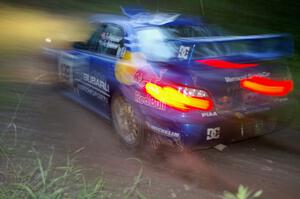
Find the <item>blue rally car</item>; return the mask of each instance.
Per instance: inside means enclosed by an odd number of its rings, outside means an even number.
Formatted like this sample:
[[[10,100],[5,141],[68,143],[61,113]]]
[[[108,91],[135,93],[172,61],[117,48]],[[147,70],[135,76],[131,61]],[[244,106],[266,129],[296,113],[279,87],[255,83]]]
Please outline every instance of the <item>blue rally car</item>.
[[[101,14],[90,17],[95,30],[86,42],[75,42],[70,49],[43,48],[46,54],[55,58],[57,65],[60,83],[64,84],[64,94],[87,108],[92,110],[107,119],[111,120],[116,132],[124,143],[130,147],[137,148],[147,145],[156,150],[167,147],[179,151],[186,149],[193,149],[242,140],[272,132],[283,122],[288,120],[293,109],[290,94],[293,88],[293,80],[284,59],[293,55],[293,42],[289,34],[276,34],[241,36],[228,36],[205,23],[200,18],[183,16],[175,13],[153,13],[138,9],[122,8],[123,16]]]

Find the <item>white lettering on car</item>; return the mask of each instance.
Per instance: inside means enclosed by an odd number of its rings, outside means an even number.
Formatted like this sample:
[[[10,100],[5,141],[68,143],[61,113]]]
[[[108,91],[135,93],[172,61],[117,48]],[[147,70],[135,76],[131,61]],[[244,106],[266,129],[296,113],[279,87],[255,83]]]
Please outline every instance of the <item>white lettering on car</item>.
[[[118,43],[118,41],[119,43],[122,39],[123,38],[115,35],[113,35],[108,32],[103,32],[101,35],[101,39],[106,40],[107,40]]]
[[[81,79],[78,80],[80,84],[78,85],[78,89],[83,91],[99,99],[100,100],[105,102],[108,103],[108,97],[110,97],[109,91],[110,92],[109,84],[104,80],[100,79],[100,77],[93,76],[88,74],[89,73],[82,73],[82,75]]]
[[[201,116],[204,117],[213,117],[218,116],[217,112],[213,111],[215,112],[205,112],[201,113]]]
[[[99,77],[92,76],[86,73],[83,73],[82,79],[86,82],[106,92],[109,92],[109,84],[105,81],[98,78]]]
[[[140,104],[161,110],[166,110],[166,105],[152,98],[151,96],[147,95],[142,95],[140,92],[136,91],[135,94],[135,101]]]
[[[102,101],[106,103],[108,103],[108,97],[105,95],[96,91],[85,85],[79,84],[78,87],[78,89],[83,91],[93,96]]]
[[[241,79],[246,79],[253,76],[267,77],[271,75],[269,72],[263,72],[259,73],[254,73],[253,75],[253,73],[242,76],[229,77],[225,77],[225,81],[228,83],[243,80]]]
[[[156,126],[153,125],[148,122],[146,122],[147,126],[156,133],[170,137],[180,138],[178,137],[180,137],[180,133],[174,132],[167,129],[164,129],[160,127]]]

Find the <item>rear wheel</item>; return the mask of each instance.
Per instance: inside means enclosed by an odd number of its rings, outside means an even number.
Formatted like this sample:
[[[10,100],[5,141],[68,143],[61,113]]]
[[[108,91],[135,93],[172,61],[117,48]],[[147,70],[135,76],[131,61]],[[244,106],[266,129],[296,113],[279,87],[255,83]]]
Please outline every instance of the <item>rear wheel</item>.
[[[131,148],[139,148],[143,147],[145,139],[145,135],[144,126],[142,123],[140,118],[138,118],[136,112],[134,108],[131,104],[126,101],[122,95],[116,94],[115,96],[114,94],[112,101],[111,106],[113,125],[117,134],[118,134],[121,139],[121,141]]]

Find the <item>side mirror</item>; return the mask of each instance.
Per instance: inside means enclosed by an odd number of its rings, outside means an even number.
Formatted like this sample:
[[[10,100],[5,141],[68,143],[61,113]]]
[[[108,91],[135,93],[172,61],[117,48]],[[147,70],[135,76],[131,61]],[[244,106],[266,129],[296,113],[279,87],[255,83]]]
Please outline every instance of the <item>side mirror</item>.
[[[78,49],[86,50],[87,48],[87,46],[85,42],[74,42],[72,45],[73,48]]]

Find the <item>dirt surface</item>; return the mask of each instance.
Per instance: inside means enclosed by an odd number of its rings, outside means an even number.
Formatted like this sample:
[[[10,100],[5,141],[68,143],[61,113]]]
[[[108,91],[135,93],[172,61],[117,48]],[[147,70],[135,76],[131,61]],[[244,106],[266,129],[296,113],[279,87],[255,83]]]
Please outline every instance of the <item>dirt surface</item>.
[[[286,198],[299,198],[300,176],[300,133],[290,129],[285,130],[256,139],[230,145],[222,152],[211,149],[185,154],[171,154],[164,159],[151,157],[146,154],[140,155],[125,149],[116,137],[110,124],[95,114],[68,100],[61,95],[53,88],[51,74],[47,65],[35,56],[25,56],[2,64],[8,66],[7,73],[11,75],[6,81],[12,81],[14,85],[10,90],[18,94],[26,93],[26,98],[22,102],[15,121],[17,132],[10,129],[4,129],[14,115],[15,107],[1,108],[0,119],[3,132],[14,132],[14,138],[17,142],[30,143],[45,153],[55,151],[55,154],[63,156],[68,153],[81,149],[77,156],[80,164],[86,168],[93,168],[92,176],[103,175],[110,189],[119,192],[132,183],[140,168],[143,168],[143,180],[139,188],[148,198],[196,198],[218,198],[224,190],[235,191],[240,183],[247,186],[254,190],[263,189],[263,198],[281,199]]]

